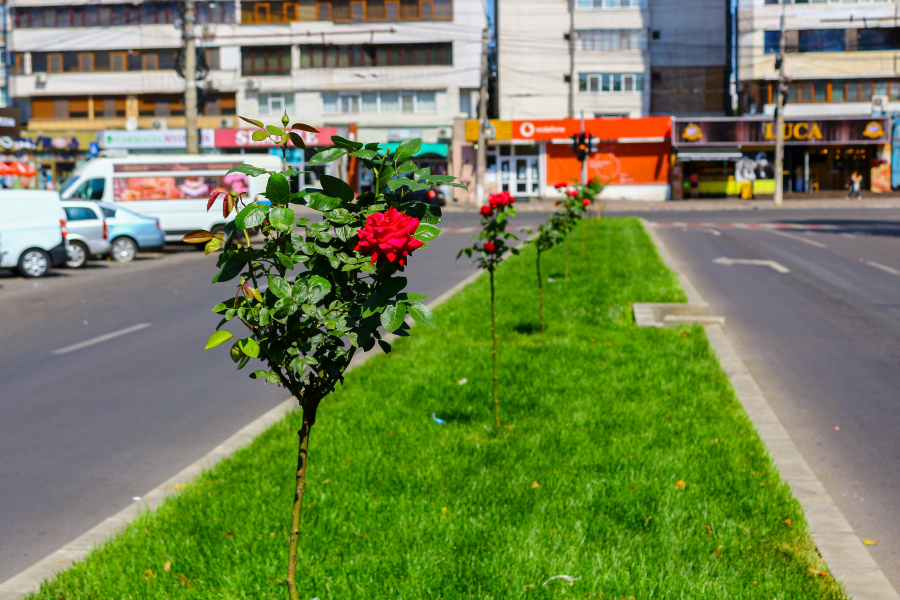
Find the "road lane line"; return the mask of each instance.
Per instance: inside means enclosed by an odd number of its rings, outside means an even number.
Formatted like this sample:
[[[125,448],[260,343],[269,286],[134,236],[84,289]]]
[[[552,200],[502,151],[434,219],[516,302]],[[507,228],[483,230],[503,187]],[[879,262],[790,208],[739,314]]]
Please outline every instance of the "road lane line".
[[[820,248],[827,248],[827,245],[819,242],[796,235],[787,233],[773,229],[765,229],[770,232],[770,233],[784,237],[798,241]]]
[[[100,343],[134,332],[150,327],[151,323],[143,323],[137,325],[113,332],[90,339],[82,342],[53,351],[51,354],[56,355],[64,354],[78,350]]]
[[[888,266],[872,261],[865,261],[865,263],[873,267],[894,275],[900,275],[900,270],[898,270]]]

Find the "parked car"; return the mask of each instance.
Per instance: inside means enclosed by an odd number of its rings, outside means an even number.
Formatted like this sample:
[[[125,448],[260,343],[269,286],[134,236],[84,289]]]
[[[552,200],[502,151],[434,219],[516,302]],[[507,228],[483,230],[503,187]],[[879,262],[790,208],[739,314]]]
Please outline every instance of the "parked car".
[[[40,277],[46,275],[51,268],[64,265],[68,258],[65,239],[67,235],[65,214],[61,206],[59,194],[53,191],[21,190],[0,190],[0,268],[15,269],[24,277]]]
[[[162,250],[165,242],[165,233],[161,228],[159,219],[140,215],[118,205],[104,202],[96,203],[103,214],[109,229],[110,249],[110,257],[119,262],[128,262],[132,260],[137,252],[149,252]]]
[[[87,262],[92,256],[109,254],[110,248],[108,225],[100,208],[96,203],[87,201],[62,201],[62,206],[67,218],[68,226],[68,258],[66,265],[71,268],[78,268],[86,266]]]

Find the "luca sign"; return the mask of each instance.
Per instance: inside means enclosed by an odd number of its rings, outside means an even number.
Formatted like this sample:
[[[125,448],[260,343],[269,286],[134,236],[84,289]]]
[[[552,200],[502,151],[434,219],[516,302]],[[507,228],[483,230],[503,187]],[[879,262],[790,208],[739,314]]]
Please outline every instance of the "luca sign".
[[[673,123],[673,145],[678,146],[756,146],[771,146],[775,144],[777,131],[774,121],[766,118],[710,118],[706,119],[675,119]],[[884,118],[852,118],[823,118],[812,120],[799,120],[785,121],[783,133],[785,145],[839,145],[882,144],[890,142],[888,120]]]

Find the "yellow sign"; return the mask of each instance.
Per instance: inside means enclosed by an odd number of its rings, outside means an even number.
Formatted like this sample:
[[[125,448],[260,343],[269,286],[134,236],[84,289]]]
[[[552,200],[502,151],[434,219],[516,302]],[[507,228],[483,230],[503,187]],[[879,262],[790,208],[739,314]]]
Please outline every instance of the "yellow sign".
[[[798,122],[794,123],[784,123],[784,139],[788,140],[792,139],[797,140],[823,140],[823,135],[817,123],[813,122]],[[765,140],[777,140],[774,130],[773,123],[765,123]]]
[[[884,131],[880,123],[876,121],[872,121],[866,125],[865,130],[864,128],[863,136],[870,139],[878,139],[884,136]]]
[[[696,124],[690,122],[685,128],[683,132],[682,137],[685,141],[694,142],[702,139],[703,135],[700,127]]]
[[[492,139],[499,140],[507,140],[512,139],[512,121],[508,121],[492,119],[490,121],[496,132],[496,136]],[[470,119],[465,122],[465,133],[466,141],[474,142],[478,140],[478,120]]]

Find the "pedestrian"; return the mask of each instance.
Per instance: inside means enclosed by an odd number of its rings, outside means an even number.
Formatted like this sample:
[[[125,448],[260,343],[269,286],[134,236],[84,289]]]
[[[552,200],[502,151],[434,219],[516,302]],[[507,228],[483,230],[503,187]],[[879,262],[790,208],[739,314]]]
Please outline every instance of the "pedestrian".
[[[856,200],[861,201],[861,186],[863,178],[861,174],[858,173],[858,171],[854,170],[851,176],[849,184],[850,190],[848,195],[846,199],[849,200],[853,199],[854,195],[856,196]]]
[[[693,172],[689,177],[689,181],[691,192],[691,199],[697,199],[699,194],[699,177],[697,172]]]

